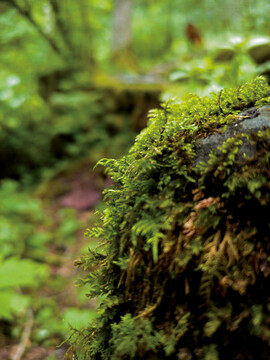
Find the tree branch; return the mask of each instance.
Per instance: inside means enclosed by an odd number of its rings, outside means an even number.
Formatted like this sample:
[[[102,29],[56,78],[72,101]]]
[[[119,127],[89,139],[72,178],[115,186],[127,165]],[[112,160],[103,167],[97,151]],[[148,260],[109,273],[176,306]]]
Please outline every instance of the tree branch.
[[[57,0],[50,0],[50,3],[54,13],[55,17],[56,24],[61,36],[70,52],[74,53],[75,51],[73,46],[68,35],[68,30],[61,18],[59,5]]]
[[[64,57],[64,56],[61,50],[55,41],[45,33],[41,27],[34,19],[29,9],[25,9],[20,6],[15,0],[0,0],[0,2],[4,2],[8,4],[18,11],[19,14],[26,18],[37,31],[41,36],[42,38],[46,40],[46,41],[51,47],[59,56]]]
[[[34,317],[33,312],[30,308],[27,313],[27,318],[24,329],[22,335],[20,343],[17,348],[14,355],[12,356],[12,360],[21,360],[28,342],[31,335],[32,328],[34,323]]]

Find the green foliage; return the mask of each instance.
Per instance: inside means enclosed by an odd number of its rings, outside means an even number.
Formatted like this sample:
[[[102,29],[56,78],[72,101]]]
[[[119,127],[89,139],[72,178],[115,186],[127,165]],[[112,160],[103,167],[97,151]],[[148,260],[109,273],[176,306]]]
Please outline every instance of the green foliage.
[[[41,260],[46,252],[46,245],[51,239],[50,233],[44,232],[36,233],[36,228],[44,223],[44,214],[40,202],[36,199],[31,198],[28,194],[20,192],[18,184],[12,181],[6,181],[1,183],[0,194],[1,199],[0,210],[0,225],[1,229],[0,234],[1,253],[0,264],[0,309],[1,307],[0,318],[3,319],[12,320],[14,316],[19,314],[29,306],[31,302],[30,296],[22,293],[18,289],[28,288],[33,290],[39,287],[48,277],[48,270],[46,265],[36,262]]]
[[[268,73],[268,62],[259,66],[255,63],[254,54],[260,51],[253,49],[252,44],[260,43],[261,37],[256,37],[249,41],[249,37],[234,36],[230,36],[228,41],[223,40],[220,42],[210,42],[208,46],[208,51],[203,55],[191,57],[188,61],[184,61],[179,65],[175,66],[169,76],[172,85],[162,96],[164,100],[169,99],[174,96],[181,94],[185,95],[188,91],[195,92],[200,95],[207,95],[212,92],[220,90],[225,87],[235,86],[236,87],[246,82],[251,82],[257,76]],[[264,38],[267,47],[269,43],[269,38]],[[250,52],[253,52],[253,59]]]
[[[88,2],[84,0],[64,3],[58,0],[46,0],[22,2],[18,0],[1,2],[0,26],[1,30],[0,41],[2,45],[0,80],[0,158],[3,168],[2,177],[22,178],[26,184],[31,184],[42,176],[50,176],[76,158],[88,156],[95,162],[101,157],[108,156],[108,148],[114,153],[110,156],[118,156],[130,146],[134,136],[130,123],[130,114],[122,114],[119,104],[115,104],[107,88],[116,86],[116,79],[110,79],[100,83],[96,80],[103,71],[114,72],[111,57],[113,2],[109,0]],[[246,33],[248,22],[244,20],[250,16],[254,22],[259,17],[261,22],[255,25],[263,34],[268,23],[264,11],[269,5],[262,0],[254,7],[242,3],[237,6],[245,12],[237,11],[232,16],[229,3],[223,4],[217,9],[212,0],[204,0],[194,6],[183,1],[178,2],[159,0],[160,1],[136,2],[133,8],[133,50],[138,56],[138,70],[152,68],[153,63],[177,57],[170,79],[179,82],[163,98],[171,97],[173,92],[182,93],[195,89],[206,93],[224,86],[230,86],[251,80],[254,75],[267,70],[254,65],[247,54],[244,40],[228,45],[236,53],[232,61],[217,65],[211,53],[193,52],[188,46],[184,33],[188,20],[204,30],[202,35],[206,49],[217,48],[221,44],[226,47],[224,38],[230,37],[222,32],[223,38],[213,45],[213,38],[217,41],[216,37],[217,29],[230,23],[232,33]],[[119,94],[114,94],[120,103],[124,102]],[[165,71],[165,75],[170,72],[171,66]],[[153,36],[160,34],[153,42]],[[246,34],[244,39],[250,38]]]
[[[180,70],[176,68],[170,75],[169,78],[173,84],[172,89],[168,89],[162,97],[165,98],[178,92],[196,89],[196,92],[207,95],[212,91],[216,91],[223,88],[225,86],[238,86],[243,83],[252,81],[254,77],[260,75],[260,69],[244,50],[244,43],[241,48],[237,48],[233,57],[230,61],[216,62],[213,55],[209,54],[202,59],[195,58],[184,64],[181,64]],[[183,90],[183,85],[185,86]]]
[[[58,248],[74,244],[75,234],[80,226],[73,209],[63,209],[58,212],[54,212],[54,217],[52,217],[41,201],[22,189],[18,182],[10,180],[1,181],[0,190],[0,244],[1,248],[0,265],[0,322],[7,324],[12,327],[11,337],[18,338],[21,332],[21,327],[29,309],[35,314],[35,325],[31,336],[35,344],[42,344],[46,346],[58,345],[69,331],[69,325],[79,328],[86,325],[95,316],[95,311],[75,308],[57,303],[54,295],[62,292],[67,285],[67,279],[59,275],[53,274],[52,269],[61,263],[63,257],[56,254],[51,254],[50,247],[54,246],[54,253]],[[79,299],[79,295],[74,294],[77,302],[84,308],[85,299]],[[2,346],[4,338],[0,340]]]
[[[87,326],[94,319],[96,314],[95,310],[84,309],[72,308],[68,308],[63,314],[63,318],[66,323],[66,331],[70,325],[73,328],[80,329]]]
[[[49,178],[79,158],[86,157],[93,162],[103,156],[118,156],[133,140],[133,115],[139,122],[144,105],[134,89],[133,78],[123,75],[124,84],[119,85],[116,78],[103,77],[103,70],[111,74],[116,71],[111,61],[113,0],[71,1],[49,0],[0,1],[1,52],[0,91],[0,145],[1,179],[11,178],[21,181],[25,185],[35,185],[40,178]],[[207,166],[198,168],[197,173],[190,171],[194,152],[194,142],[204,134],[221,128],[232,121],[237,112],[253,104],[269,103],[269,92],[263,82],[257,80],[256,84],[239,87],[237,93],[224,91],[209,99],[200,100],[197,96],[190,96],[180,105],[172,101],[152,113],[151,126],[139,136],[131,152],[123,159],[103,161],[119,187],[107,190],[106,196],[109,206],[103,213],[103,225],[93,230],[91,236],[102,238],[102,242],[87,260],[82,258],[81,264],[93,273],[81,282],[90,286],[89,296],[100,297],[99,318],[93,328],[93,342],[87,351],[92,356],[132,356],[139,348],[172,356],[178,351],[180,359],[190,355],[179,343],[188,331],[192,311],[175,310],[173,327],[166,319],[155,323],[151,319],[162,307],[164,294],[159,292],[158,284],[154,284],[155,291],[151,295],[151,274],[158,273],[162,252],[170,254],[175,248],[175,235],[192,211],[192,199],[188,194],[198,183],[198,173],[205,173],[221,166],[214,154]],[[231,62],[218,64],[210,50],[224,45],[224,38],[229,36],[223,27],[235,34],[244,34],[244,39],[249,39],[249,32],[264,34],[268,32],[267,1],[261,0],[255,4],[238,1],[237,8],[244,11],[231,11],[236,5],[235,1],[229,0],[217,6],[213,0],[189,1],[134,1],[132,22],[133,32],[132,48],[139,72],[154,70],[141,86],[148,89],[148,80],[159,80],[159,67],[152,69],[156,62],[166,62],[164,74],[170,73],[176,88],[164,95],[164,99],[174,91],[178,94],[196,90],[206,92],[228,85],[235,85],[252,79],[254,74],[268,71],[269,64],[255,66],[248,56],[244,41],[240,44],[230,45],[235,54]],[[58,304],[55,298],[67,285],[67,278],[53,273],[62,260],[57,252],[72,244],[78,227],[76,216],[71,210],[65,210],[51,216],[40,202],[15,182],[6,180],[0,185],[0,310],[0,319],[13,325],[12,336],[18,337],[27,307],[34,310],[35,322],[32,334],[32,343],[47,346],[59,343],[68,326],[63,317],[76,329],[95,319],[91,311],[77,310],[67,304]],[[262,201],[267,181],[265,174],[243,174],[237,179],[228,178],[224,169],[219,172],[229,191],[223,193],[224,201],[244,190],[244,199]],[[200,234],[186,244],[169,270],[171,279],[176,279],[180,267],[186,267],[204,251],[204,236]],[[200,325],[206,334],[214,334],[222,329],[224,315],[211,311]],[[184,33],[188,21],[199,27],[203,40],[203,48],[197,49],[187,42]],[[252,330],[257,337],[264,330],[265,310],[259,303],[252,306]],[[220,223],[220,217],[213,203],[198,220],[207,227],[208,218],[215,231]],[[234,167],[241,138],[223,148],[230,153],[225,160],[228,167]],[[213,264],[213,268],[205,278],[205,284],[218,275],[214,259],[203,260],[199,271],[205,271]],[[207,357],[215,359],[218,347],[210,342],[202,347]],[[132,350],[119,340],[123,337],[130,340],[131,332],[136,333],[136,342]],[[133,309],[122,312],[122,304],[128,308],[133,296],[133,283],[137,292]],[[243,291],[242,274],[235,274],[234,287]],[[223,244],[234,254],[228,235]],[[206,175],[200,177],[200,186],[204,187],[208,180]],[[131,111],[134,104],[129,102],[130,93],[134,96],[137,107]],[[145,286],[145,293],[140,294],[139,281]],[[132,90],[122,96],[123,86]],[[47,264],[52,266],[52,276],[48,275]],[[208,296],[205,285],[200,291]],[[262,132],[260,142],[266,141]],[[176,213],[171,212],[177,203]],[[143,248],[143,257],[138,255]],[[109,350],[103,354],[104,346]]]
[[[71,243],[74,242],[75,234],[79,227],[79,224],[77,219],[75,210],[71,208],[64,208],[59,211],[58,214],[59,221],[59,225],[56,231],[56,235],[60,244],[64,239],[65,244]]]
[[[137,320],[132,318],[131,314],[127,314],[122,317],[120,322],[117,324],[112,324],[112,337],[109,343],[112,345],[113,351],[112,359],[116,360],[124,356],[129,356],[130,358],[134,358],[137,352],[142,353],[142,355],[146,352],[155,351],[158,344],[156,337],[154,335],[151,322],[148,320]]]
[[[97,90],[92,88],[92,72],[95,54],[99,58],[104,57],[103,51],[110,49],[104,40],[110,30],[108,26],[103,26],[110,14],[112,4],[108,1],[87,3],[83,0],[76,3],[63,3],[57,0],[44,0],[37,2],[30,1],[25,4],[20,1],[14,1],[1,3],[0,25],[2,29],[0,39],[3,49],[1,56],[0,87],[0,158],[2,167],[1,178],[20,178],[28,185],[40,179],[42,175],[49,177],[75,158],[90,156],[93,162],[102,156],[106,156],[108,145],[116,153],[133,139],[132,130],[124,125],[122,134],[113,114],[107,117],[107,109],[106,90]],[[91,32],[96,32],[93,46]],[[115,137],[115,145],[111,146],[111,140]],[[91,50],[95,45],[95,53]],[[102,22],[96,19],[102,17]]]
[[[127,155],[118,160],[102,159],[99,164],[105,165],[108,173],[117,184],[104,191],[107,205],[101,216],[102,227],[98,225],[87,235],[101,239],[100,245],[78,261],[77,265],[81,266],[90,273],[81,283],[90,285],[89,298],[100,297],[97,319],[86,330],[71,334],[71,351],[76,352],[76,346],[80,348],[80,359],[119,359],[162,358],[205,359],[212,360],[257,358],[258,352],[265,358],[270,337],[267,283],[269,279],[269,224],[264,216],[269,212],[269,130],[260,131],[250,137],[244,134],[238,134],[224,142],[220,149],[212,149],[208,161],[194,165],[196,150],[196,141],[216,132],[223,133],[226,128],[237,119],[240,111],[265,101],[269,97],[270,88],[262,77],[234,89],[226,89],[207,98],[190,95],[180,102],[172,101],[162,105],[162,109],[151,111],[148,127],[141,132]],[[257,148],[251,157],[238,155],[244,141]]]
[[[39,285],[48,275],[46,266],[34,262],[30,260],[21,260],[14,258],[8,258],[10,259],[0,261],[0,319],[12,320],[14,315],[18,315],[29,306],[31,301],[29,296],[18,293],[17,289],[27,287],[32,289],[38,287]]]
[[[2,257],[5,258],[12,256],[22,257],[26,256],[30,256],[34,259],[40,260],[40,256],[43,257],[46,250],[46,245],[51,239],[50,233],[45,231],[36,232],[37,227],[45,224],[50,226],[50,219],[46,218],[40,201],[30,196],[26,193],[21,191],[18,182],[7,180],[1,183],[0,192],[1,201],[0,208],[0,219],[1,229],[0,233],[1,253]]]
[[[98,121],[99,117],[104,116],[104,107],[99,104],[102,95],[95,92],[72,91],[71,93],[57,94],[52,94],[49,105],[40,95],[40,89],[37,83],[36,77],[42,74],[22,74],[18,71],[5,70],[0,75],[0,100],[1,104],[0,117],[0,139],[1,161],[3,168],[2,177],[24,178],[28,183],[31,178],[39,178],[44,168],[60,168],[62,162],[66,159],[72,159],[82,157],[88,154],[90,149],[95,148],[97,155],[91,157],[96,161],[95,156],[102,156],[104,149],[111,140],[110,132],[115,130],[109,120],[102,122]],[[116,130],[116,134],[121,144],[121,136]],[[129,139],[127,133],[125,138]]]
[[[181,57],[182,55],[192,51],[196,54],[196,49],[188,46],[185,36],[185,31],[186,25],[190,22],[198,27],[204,43],[208,48],[226,47],[226,39],[232,37],[237,40],[242,36],[253,36],[259,33],[264,34],[268,33],[268,20],[266,15],[269,10],[269,3],[264,0],[260,0],[252,4],[245,1],[241,0],[236,4],[233,0],[226,0],[217,7],[215,0],[185,1],[179,1],[163,0],[155,1],[149,0],[145,2],[137,0],[134,7],[133,29],[134,33],[134,48],[135,52],[141,60],[152,62],[156,57],[169,59],[171,54]]]

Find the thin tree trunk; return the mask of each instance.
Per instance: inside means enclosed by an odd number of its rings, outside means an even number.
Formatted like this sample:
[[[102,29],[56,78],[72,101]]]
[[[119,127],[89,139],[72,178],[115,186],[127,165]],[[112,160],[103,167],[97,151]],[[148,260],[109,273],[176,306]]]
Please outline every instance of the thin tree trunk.
[[[132,0],[114,0],[114,4],[113,27],[113,39],[112,50],[114,54],[121,52],[119,51],[124,51],[130,48],[132,39],[132,29],[131,25],[132,15]]]

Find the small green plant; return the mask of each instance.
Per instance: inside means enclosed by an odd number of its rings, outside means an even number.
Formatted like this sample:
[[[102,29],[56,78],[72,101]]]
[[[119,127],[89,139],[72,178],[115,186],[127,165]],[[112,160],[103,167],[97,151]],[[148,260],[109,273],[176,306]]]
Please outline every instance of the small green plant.
[[[48,278],[47,265],[40,263],[41,258],[46,254],[46,245],[51,239],[49,233],[45,231],[37,232],[37,227],[44,223],[44,213],[40,202],[36,199],[32,198],[26,193],[20,191],[18,183],[9,180],[1,183],[0,192],[1,201],[0,208],[0,243],[1,247],[0,268],[0,318],[10,320],[31,305],[31,297],[19,290],[26,288],[35,290]]]
[[[189,96],[179,103],[171,102],[164,104],[162,109],[151,111],[148,127],[141,132],[127,155],[118,160],[104,159],[100,161],[116,184],[105,191],[107,206],[101,215],[101,224],[88,232],[88,236],[98,238],[100,242],[96,250],[92,250],[76,264],[88,271],[88,276],[80,282],[90,285],[89,298],[100,298],[97,318],[84,330],[71,334],[71,349],[81,359],[192,359],[218,360],[233,359],[240,360],[266,358],[270,339],[268,298],[269,294],[269,223],[265,217],[269,212],[269,129],[260,131],[251,136],[239,133],[226,140],[220,148],[211,150],[208,160],[197,164],[195,160],[197,142],[214,133],[223,133],[237,118],[240,111],[268,101],[270,88],[262,77],[234,89],[226,89],[207,98]],[[244,142],[255,148],[253,156],[240,155],[240,149]]]
[[[62,257],[56,253],[57,247],[61,248],[63,244],[68,247],[74,243],[75,233],[79,227],[78,221],[73,209],[63,209],[54,214],[54,219],[40,200],[24,190],[19,183],[11,180],[5,180],[0,183],[0,244],[1,248],[0,263],[0,322],[11,328],[10,337],[18,338],[27,322],[28,313],[32,314],[34,321],[31,331],[31,340],[36,344],[41,344],[45,346],[58,345],[68,332],[69,325],[79,328],[83,326],[94,317],[94,312],[83,309],[86,301],[79,300],[79,295],[74,294],[77,303],[81,305],[82,309],[75,309],[67,304],[62,305],[57,302],[56,295],[61,293],[67,285],[67,279],[62,276],[54,274],[52,270],[61,266]],[[8,342],[8,337],[2,337],[1,346]]]
[[[50,227],[51,223],[51,219],[45,216],[42,204],[39,200],[34,198],[22,190],[17,182],[9,180],[1,181],[0,192],[1,199],[0,210],[0,223],[1,229],[0,234],[1,254],[4,259],[11,256],[17,256],[18,258],[27,257],[36,260],[40,260],[43,258],[46,251],[46,245],[52,240],[51,235],[48,231],[45,230],[37,231],[37,228],[42,226]]]
[[[40,284],[48,275],[46,266],[34,262],[30,260],[24,260],[13,257],[5,260],[1,258],[0,265],[0,319],[10,320],[14,319],[14,315],[18,315],[26,310],[27,307],[30,306],[31,300],[30,296],[21,293],[18,289],[27,288],[36,289]]]
[[[223,42],[221,46],[220,42],[208,46],[211,50],[202,58],[192,58],[187,62],[181,63],[180,68],[176,68],[170,73],[169,78],[172,85],[163,95],[163,99],[167,99],[176,95],[184,94],[188,91],[197,93],[200,95],[207,95],[211,92],[220,90],[225,87],[236,87],[246,82],[250,82],[256,76],[267,70],[267,65],[262,66],[258,66],[248,52],[247,39],[242,38],[232,37],[227,44]]]

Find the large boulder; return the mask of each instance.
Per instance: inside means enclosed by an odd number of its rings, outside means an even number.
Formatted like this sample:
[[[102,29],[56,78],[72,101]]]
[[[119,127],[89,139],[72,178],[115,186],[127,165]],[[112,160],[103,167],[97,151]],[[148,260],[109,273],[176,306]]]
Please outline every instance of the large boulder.
[[[270,326],[270,245],[269,241],[270,187],[270,104],[270,89],[261,77],[234,90],[225,90],[209,98],[190,96],[178,103],[173,102],[163,105],[163,109],[152,111],[148,127],[142,131],[128,154],[119,160],[101,160],[116,184],[107,190],[105,195],[107,206],[102,215],[102,226],[98,226],[88,233],[91,237],[96,236],[102,239],[99,247],[77,263],[89,271],[89,276],[81,281],[90,285],[89,296],[100,298],[97,320],[83,331],[74,332],[71,342],[71,349],[83,359],[126,360],[130,359],[231,360],[265,360],[269,358]]]

